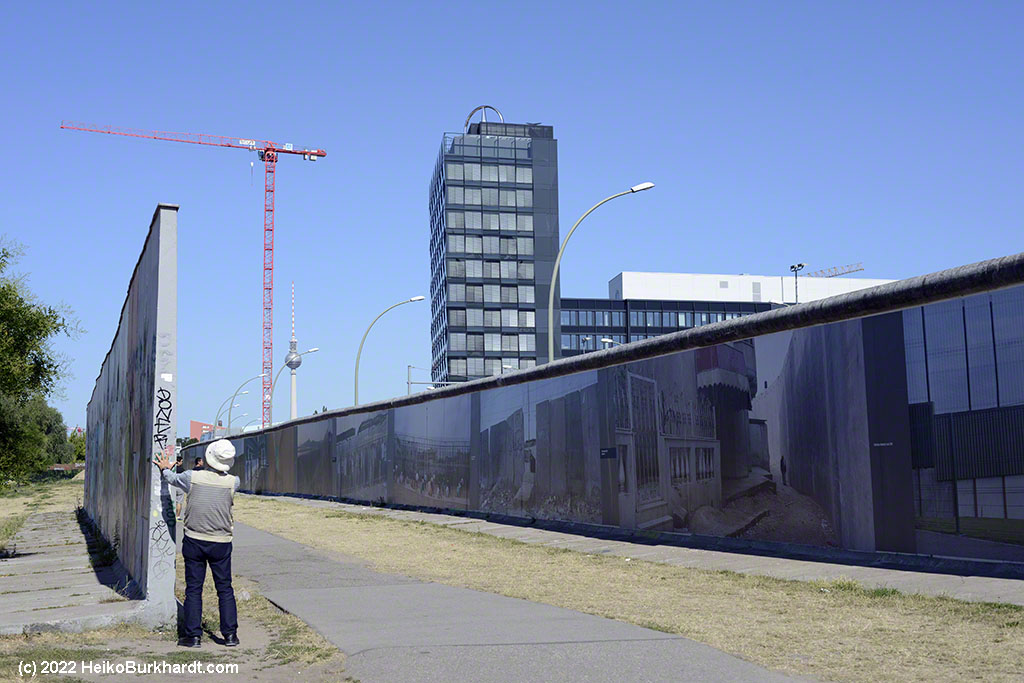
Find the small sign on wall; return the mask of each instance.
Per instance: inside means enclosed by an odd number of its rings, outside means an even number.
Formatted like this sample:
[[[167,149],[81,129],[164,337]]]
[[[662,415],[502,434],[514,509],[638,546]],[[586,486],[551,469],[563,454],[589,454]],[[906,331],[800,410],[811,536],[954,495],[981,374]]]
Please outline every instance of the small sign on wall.
[[[616,447],[609,447],[607,448],[600,448],[600,459],[617,459],[617,451]]]

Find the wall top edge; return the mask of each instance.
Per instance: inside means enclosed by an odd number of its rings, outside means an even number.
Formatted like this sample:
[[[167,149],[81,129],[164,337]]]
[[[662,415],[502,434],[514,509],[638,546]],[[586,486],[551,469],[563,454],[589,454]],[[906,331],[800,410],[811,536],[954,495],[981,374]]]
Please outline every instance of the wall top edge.
[[[564,358],[533,368],[362,405],[334,410],[289,421],[275,426],[234,436],[253,436],[324,419],[378,411],[419,404],[460,395],[588,371],[759,336],[887,313],[948,299],[1024,284],[1024,252],[956,267],[805,303],[787,306],[568,358]]]

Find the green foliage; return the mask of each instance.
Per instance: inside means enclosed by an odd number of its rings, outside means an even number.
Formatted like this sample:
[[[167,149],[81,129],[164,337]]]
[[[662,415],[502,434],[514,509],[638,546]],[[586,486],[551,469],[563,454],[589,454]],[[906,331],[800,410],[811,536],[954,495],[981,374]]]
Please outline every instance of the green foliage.
[[[193,444],[198,443],[198,439],[190,437],[178,437],[176,440],[176,445],[183,448],[189,446]]]
[[[53,338],[62,334],[70,336],[76,330],[73,322],[60,309],[40,303],[26,287],[24,278],[13,276],[7,271],[22,253],[21,247],[0,241],[0,486],[11,480],[23,480],[29,475],[57,462],[74,462],[74,447],[68,443],[66,430],[60,413],[48,405],[44,399],[57,387],[64,367],[62,360],[49,346]]]
[[[68,438],[68,442],[71,446],[74,457],[74,461],[81,462],[85,460],[86,456],[86,431],[77,429],[72,431]]]

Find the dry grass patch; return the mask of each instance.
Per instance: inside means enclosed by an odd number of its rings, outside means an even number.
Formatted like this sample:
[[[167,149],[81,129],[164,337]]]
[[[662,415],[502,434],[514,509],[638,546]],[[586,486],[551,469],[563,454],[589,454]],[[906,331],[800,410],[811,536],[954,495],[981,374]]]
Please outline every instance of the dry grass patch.
[[[374,569],[556,605],[689,637],[773,669],[838,681],[912,680],[959,680],[1020,681],[1024,676],[1024,607],[903,594],[890,589],[863,589],[854,581],[803,582],[687,568],[545,547],[424,523],[393,520],[381,516],[344,513],[275,498],[237,496],[235,510],[236,520],[314,547],[362,558]]]

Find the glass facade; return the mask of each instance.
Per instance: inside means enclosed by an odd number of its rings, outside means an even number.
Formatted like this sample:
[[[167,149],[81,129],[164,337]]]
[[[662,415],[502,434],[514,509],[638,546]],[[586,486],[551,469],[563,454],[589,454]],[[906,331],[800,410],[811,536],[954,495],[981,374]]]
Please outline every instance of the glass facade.
[[[464,381],[546,363],[548,289],[558,244],[557,203],[557,150],[552,127],[482,122],[470,125],[465,134],[446,134],[436,164],[430,188],[432,340],[432,379],[436,382]]]
[[[559,315],[561,356],[565,357],[612,347],[619,344],[638,341],[668,333],[769,310],[774,306],[768,303],[591,299],[574,299],[562,298]]]
[[[1019,287],[879,315],[820,325],[589,370],[366,413],[324,417],[234,439],[238,456],[233,470],[247,490],[324,495],[606,524],[632,529],[668,530],[827,547],[1024,560],[1024,288]],[[533,359],[522,347],[529,334],[506,332],[503,324],[499,331],[465,332],[466,346],[482,353],[450,358],[454,368],[473,376]],[[585,326],[617,311],[627,316],[633,310],[594,307],[570,308],[567,325]],[[202,453],[203,444],[186,451],[186,459]]]

